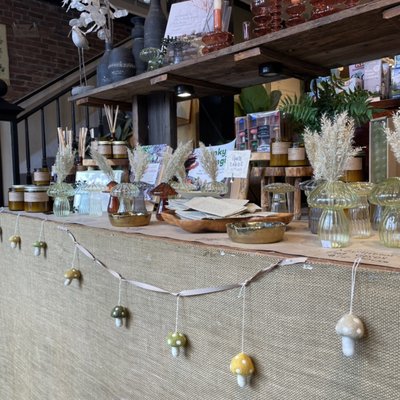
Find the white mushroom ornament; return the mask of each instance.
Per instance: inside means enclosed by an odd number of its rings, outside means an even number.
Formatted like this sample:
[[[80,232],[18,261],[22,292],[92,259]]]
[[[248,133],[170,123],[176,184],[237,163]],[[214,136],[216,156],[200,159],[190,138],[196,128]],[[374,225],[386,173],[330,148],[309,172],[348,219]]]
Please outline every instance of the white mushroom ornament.
[[[167,343],[171,348],[171,352],[173,357],[177,357],[180,353],[181,348],[185,347],[187,343],[187,339],[185,335],[182,333],[176,331],[174,332],[170,332],[167,336]]]
[[[360,318],[351,313],[348,313],[341,317],[336,326],[336,333],[342,337],[342,351],[345,356],[350,357],[354,356],[355,350],[355,341],[360,339],[364,336],[365,330],[364,325]]]
[[[232,358],[230,365],[230,369],[232,373],[237,376],[237,381],[238,385],[242,388],[246,386],[250,383],[251,376],[252,376],[255,370],[251,357],[246,354],[242,352]]]

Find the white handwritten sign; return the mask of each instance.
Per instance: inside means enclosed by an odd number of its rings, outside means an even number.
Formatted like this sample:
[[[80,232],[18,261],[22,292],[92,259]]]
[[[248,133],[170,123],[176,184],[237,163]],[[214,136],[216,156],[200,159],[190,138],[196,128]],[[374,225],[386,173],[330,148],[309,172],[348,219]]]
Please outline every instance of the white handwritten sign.
[[[248,171],[250,158],[251,154],[251,150],[235,151],[228,151],[225,167],[224,174],[225,177],[240,178],[247,178]]]

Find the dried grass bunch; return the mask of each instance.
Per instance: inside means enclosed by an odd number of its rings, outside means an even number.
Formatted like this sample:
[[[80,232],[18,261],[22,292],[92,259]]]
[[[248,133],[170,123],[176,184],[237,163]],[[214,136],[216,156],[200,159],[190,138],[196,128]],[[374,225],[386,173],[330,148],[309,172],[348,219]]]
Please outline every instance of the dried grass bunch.
[[[218,168],[218,161],[215,152],[205,146],[204,143],[200,142],[199,145],[200,149],[199,156],[199,161],[205,172],[210,178],[212,182],[216,182],[217,180]]]
[[[304,138],[307,154],[314,169],[317,178],[332,182],[338,180],[343,174],[349,158],[357,154],[360,149],[353,147],[354,129],[354,120],[348,116],[347,112],[343,112],[335,115],[331,121],[325,114],[321,119],[321,132],[319,133],[308,128],[305,129]]]
[[[393,114],[392,119],[393,117],[394,130],[392,130],[387,126],[384,130],[388,142],[396,158],[397,162],[399,162],[400,164],[400,110],[399,110]]]
[[[108,163],[106,158],[96,150],[92,149],[90,153],[91,157],[96,163],[97,165],[100,169],[108,178],[110,182],[115,181],[115,175],[114,171]]]
[[[72,148],[70,144],[68,144],[60,147],[56,155],[56,161],[55,159],[54,169],[57,175],[57,183],[62,183],[70,172],[74,165],[75,156],[75,152]]]
[[[178,179],[182,179],[182,168],[184,168],[184,164],[187,159],[191,153],[193,148],[192,141],[189,141],[184,144],[180,143],[172,155],[165,153],[163,162],[164,170],[163,182],[169,183],[175,175]]]
[[[131,171],[134,177],[134,183],[138,183],[141,181],[149,163],[149,156],[143,148],[143,147],[138,144],[135,149],[128,149],[128,154],[129,162],[131,169]]]

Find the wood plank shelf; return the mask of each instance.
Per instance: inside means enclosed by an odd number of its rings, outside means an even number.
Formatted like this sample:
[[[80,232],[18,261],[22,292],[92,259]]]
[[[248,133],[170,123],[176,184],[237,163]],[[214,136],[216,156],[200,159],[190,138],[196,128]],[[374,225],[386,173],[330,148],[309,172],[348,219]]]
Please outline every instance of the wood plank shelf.
[[[195,96],[200,97],[213,94],[227,94],[238,92],[241,88],[268,82],[277,78],[270,79],[259,76],[258,69],[260,64],[270,61],[279,61],[288,77],[307,78],[329,74],[330,68],[361,62],[400,53],[399,31],[400,27],[400,17],[396,11],[396,6],[400,5],[400,1],[392,0],[374,0],[316,20],[308,21],[302,24],[263,36],[211,53],[145,73],[89,91],[82,95],[71,97],[70,100],[75,101],[85,98],[131,103],[134,96],[150,94],[165,91],[173,91],[176,84],[190,82],[194,87],[196,92]]]
[[[127,167],[129,164],[129,160],[127,159],[107,159],[107,164],[111,166],[112,167]],[[97,167],[97,163],[92,159],[83,159],[82,164],[84,166],[93,167]]]

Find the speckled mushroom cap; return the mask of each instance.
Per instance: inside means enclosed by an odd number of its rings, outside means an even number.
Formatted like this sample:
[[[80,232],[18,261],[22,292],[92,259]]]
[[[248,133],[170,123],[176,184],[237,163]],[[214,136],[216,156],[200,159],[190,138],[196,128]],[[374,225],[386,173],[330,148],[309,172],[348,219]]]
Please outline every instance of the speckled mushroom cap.
[[[72,268],[68,270],[64,273],[64,278],[67,279],[80,279],[81,275],[80,271],[74,268]]]
[[[323,208],[338,209],[351,208],[357,206],[359,202],[359,198],[355,191],[347,184],[341,181],[336,181],[330,182],[326,181],[319,185],[311,191],[308,197],[308,202],[309,206],[317,208]]]
[[[65,182],[61,182],[50,186],[47,192],[47,194],[51,197],[69,197],[74,195],[75,194],[75,190],[71,184]]]
[[[233,374],[237,375],[248,376],[254,373],[255,368],[251,358],[246,354],[241,352],[234,357],[232,359],[230,365],[230,370]]]
[[[111,312],[111,317],[116,318],[126,318],[128,314],[128,310],[124,306],[118,305],[116,306],[115,306]]]
[[[185,335],[179,332],[170,332],[167,336],[167,344],[172,347],[183,347],[186,345],[187,341],[187,339]]]
[[[12,235],[11,237],[10,235],[9,241],[12,242],[19,243],[21,241],[21,237],[18,235]]]
[[[396,206],[400,205],[400,177],[391,177],[378,184],[372,189],[369,199],[371,203],[376,204],[383,206]]]
[[[137,185],[130,183],[120,183],[112,188],[111,193],[110,191],[111,196],[121,198],[132,198],[138,195],[139,191]]]
[[[41,248],[45,248],[47,246],[46,242],[42,241],[36,241],[33,243],[33,247]]]
[[[350,313],[343,316],[338,322],[335,329],[337,334],[342,336],[346,336],[355,339],[359,339],[363,337],[365,329],[364,330],[364,325],[360,318]]]
[[[294,192],[295,188],[293,185],[286,183],[281,183],[277,182],[279,183],[272,183],[265,186],[264,187],[264,191],[270,192],[273,193],[285,193]]]

